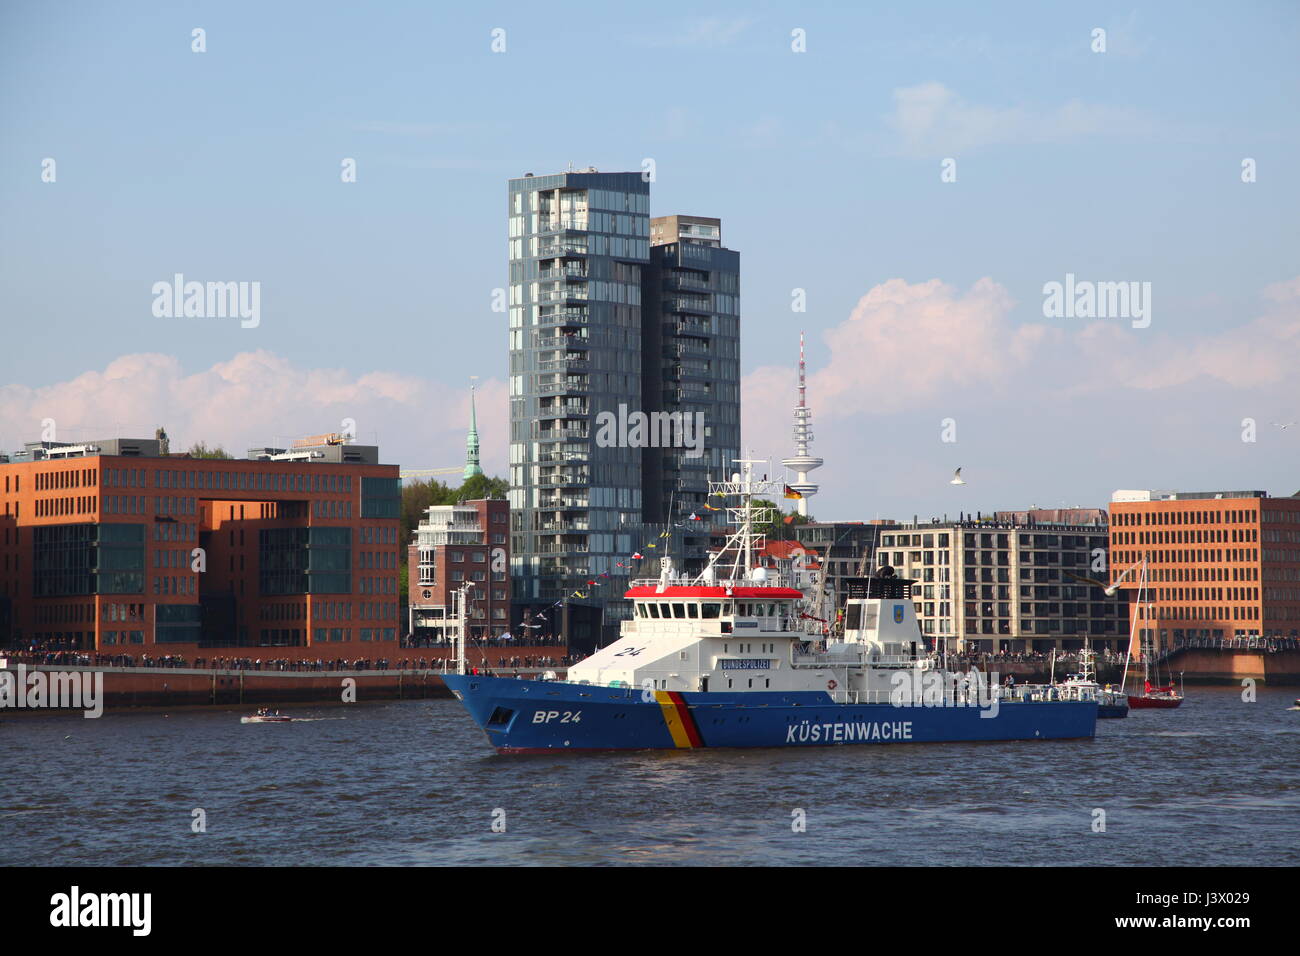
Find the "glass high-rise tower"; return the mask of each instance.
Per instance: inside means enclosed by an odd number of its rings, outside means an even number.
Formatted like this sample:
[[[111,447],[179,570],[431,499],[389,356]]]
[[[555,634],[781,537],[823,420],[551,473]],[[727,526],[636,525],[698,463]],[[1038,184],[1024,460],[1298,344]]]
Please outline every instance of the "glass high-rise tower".
[[[648,523],[673,529],[670,546],[678,565],[691,572],[703,569],[712,531],[723,523],[712,519],[722,513],[709,511],[708,488],[709,479],[724,480],[739,467],[734,463],[740,456],[739,341],[739,253],[722,247],[721,222],[718,218],[674,215],[651,219],[651,262],[645,273],[644,294],[642,402],[647,411],[690,417],[700,433],[698,446],[645,450],[642,464],[646,519]]]
[[[650,558],[669,553],[690,571],[702,563],[714,514],[707,509],[707,479],[726,477],[739,453],[739,254],[721,247],[720,220],[683,216],[656,219],[653,248],[648,185],[641,174],[586,171],[525,177],[509,181],[510,493],[513,597],[516,619],[545,611],[549,630],[559,629],[549,606],[565,600],[568,638],[578,644],[612,639],[632,608],[623,598],[630,576],[656,577],[660,566]],[[675,523],[680,525],[667,540],[657,536]],[[647,559],[634,563],[631,554],[646,549]]]
[[[597,620],[609,631],[629,610],[622,598],[629,578],[628,557],[642,542],[641,448],[598,441],[597,414],[640,402],[642,368],[642,273],[649,260],[648,184],[639,173],[600,173],[593,170],[526,177],[509,181],[510,489],[514,602],[521,614],[563,599],[604,613],[571,618],[570,639],[586,640],[602,636],[591,631]]]

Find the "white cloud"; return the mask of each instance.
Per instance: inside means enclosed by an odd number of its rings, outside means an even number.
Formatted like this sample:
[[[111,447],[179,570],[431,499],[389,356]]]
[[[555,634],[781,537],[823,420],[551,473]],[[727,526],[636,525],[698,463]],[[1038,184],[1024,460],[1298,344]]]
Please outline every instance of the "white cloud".
[[[101,371],[87,372],[69,380],[39,388],[11,385],[0,388],[0,434],[10,450],[40,436],[42,419],[54,418],[60,441],[115,437],[152,437],[155,426],[165,426],[177,451],[199,441],[222,446],[239,457],[250,447],[288,443],[294,438],[338,429],[345,418],[355,419],[359,443],[378,443],[382,461],[410,468],[449,467],[463,463],[470,405],[467,387],[376,370],[357,375],[341,369],[302,369],[270,351],[245,352],[188,375],[175,357],[153,353],[130,354],[115,359]],[[483,466],[491,474],[505,474],[508,402],[504,382],[490,380],[479,384],[477,404]]]
[[[985,277],[963,292],[936,280],[916,284],[895,278],[870,289],[847,318],[822,334],[829,361],[809,368],[808,381],[816,438],[813,451],[828,462],[814,477],[823,484],[822,516],[836,509],[846,517],[871,517],[849,509],[866,488],[886,501],[902,501],[908,515],[947,498],[944,483],[956,465],[980,465],[984,488],[966,493],[965,507],[993,508],[1067,496],[1097,506],[1114,487],[1269,486],[1269,476],[1289,495],[1293,489],[1295,443],[1266,423],[1300,418],[1300,278],[1267,287],[1259,316],[1204,334],[1178,332],[1170,326],[1133,329],[1127,321],[1049,320],[1016,324],[1011,318],[1014,302],[1005,288]],[[796,393],[793,367],[766,366],[748,373],[742,382],[744,447],[761,457],[780,458],[791,450],[788,424]],[[950,416],[958,421],[958,445],[940,444],[941,421]],[[1255,418],[1261,431],[1258,443],[1241,442],[1242,418]],[[934,487],[915,471],[928,463]]]
[[[1039,110],[1022,107],[1001,107],[968,103],[942,83],[930,82],[893,90],[894,108],[885,120],[897,137],[896,147],[902,152],[913,155],[954,155],[966,150],[992,145],[1061,142],[1090,137],[1149,134],[1152,126],[1134,110],[1072,100],[1054,108]]]
[[[656,47],[696,48],[717,48],[731,45],[754,21],[749,17],[738,17],[710,16],[687,21],[671,34],[645,38],[645,45]]]

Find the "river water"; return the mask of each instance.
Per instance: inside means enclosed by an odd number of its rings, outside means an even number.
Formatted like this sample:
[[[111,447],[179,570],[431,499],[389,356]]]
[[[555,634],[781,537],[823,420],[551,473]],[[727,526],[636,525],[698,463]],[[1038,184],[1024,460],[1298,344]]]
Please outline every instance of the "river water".
[[[312,720],[279,725],[239,723],[247,708],[108,713],[96,720],[60,715],[0,715],[0,862],[7,864],[121,865],[761,864],[902,865],[1300,865],[1300,712],[1288,712],[1295,689],[1260,690],[1255,703],[1245,703],[1236,688],[1190,687],[1183,708],[1099,721],[1097,738],[1086,741],[615,753],[498,757],[455,700],[296,707],[286,712]],[[193,832],[198,808],[207,831]]]

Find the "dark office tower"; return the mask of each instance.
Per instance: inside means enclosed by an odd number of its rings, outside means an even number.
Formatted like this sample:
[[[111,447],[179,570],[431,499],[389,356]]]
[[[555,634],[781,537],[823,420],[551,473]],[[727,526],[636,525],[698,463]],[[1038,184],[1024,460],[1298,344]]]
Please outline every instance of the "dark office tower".
[[[635,409],[642,392],[642,273],[649,260],[648,184],[639,173],[600,173],[590,170],[543,176],[528,175],[508,182],[509,266],[511,557],[515,619],[542,612],[553,625],[557,616],[568,616],[568,637],[578,646],[617,635],[617,621],[630,615],[630,603],[622,600],[628,584],[630,556],[642,543],[642,450],[598,427],[599,413]],[[555,601],[566,601],[566,607],[548,609]]]
[[[723,527],[725,511],[711,511],[706,505],[722,508],[724,499],[708,500],[708,479],[724,480],[738,467],[734,460],[740,457],[739,336],[739,253],[722,247],[720,219],[677,215],[651,219],[650,265],[646,272],[642,351],[642,403],[651,416],[666,414],[685,427],[690,446],[647,448],[641,460],[647,524],[673,528],[672,550],[691,572],[702,568],[710,529]]]

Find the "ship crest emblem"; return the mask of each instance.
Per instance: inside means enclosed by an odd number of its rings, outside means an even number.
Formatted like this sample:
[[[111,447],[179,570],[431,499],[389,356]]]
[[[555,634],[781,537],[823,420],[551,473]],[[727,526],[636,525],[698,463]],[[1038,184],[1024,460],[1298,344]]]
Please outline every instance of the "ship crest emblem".
[[[893,611],[894,622],[900,624],[903,622],[904,616],[904,607],[900,604],[894,606]]]

